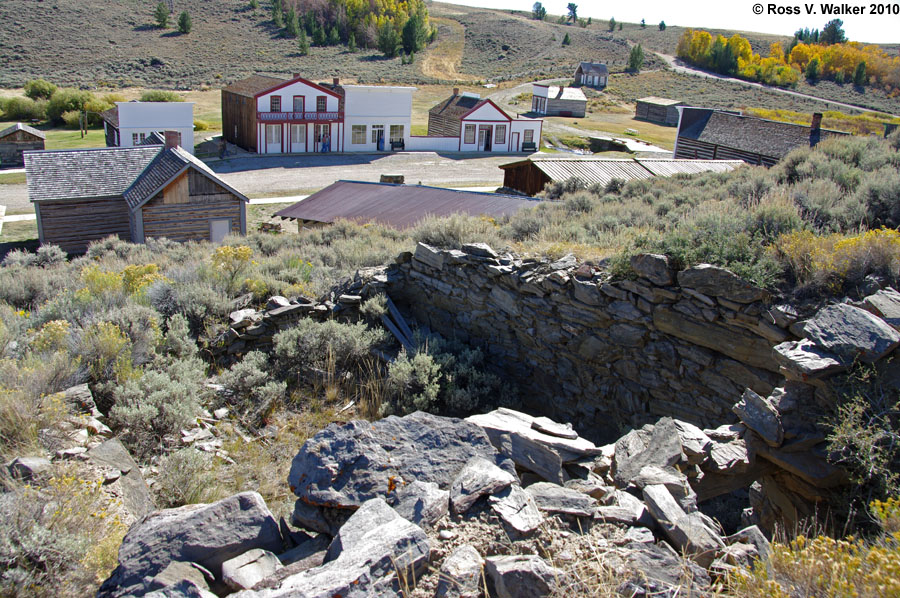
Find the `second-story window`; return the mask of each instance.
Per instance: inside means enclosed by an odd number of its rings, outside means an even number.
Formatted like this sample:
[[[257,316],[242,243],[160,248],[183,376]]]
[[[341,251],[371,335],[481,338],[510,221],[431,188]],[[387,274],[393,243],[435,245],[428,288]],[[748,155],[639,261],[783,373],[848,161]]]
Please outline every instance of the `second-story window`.
[[[304,100],[304,96],[293,96],[293,112],[301,113],[305,111]]]
[[[316,101],[316,108],[317,112],[326,112],[326,96],[317,96]]]
[[[270,112],[281,112],[281,96],[270,96]]]

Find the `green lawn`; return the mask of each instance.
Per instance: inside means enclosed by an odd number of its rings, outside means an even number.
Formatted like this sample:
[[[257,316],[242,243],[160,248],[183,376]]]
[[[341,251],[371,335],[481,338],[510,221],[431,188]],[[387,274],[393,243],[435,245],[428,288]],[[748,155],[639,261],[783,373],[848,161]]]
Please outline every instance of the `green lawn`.
[[[0,244],[17,243],[25,241],[38,239],[38,234],[36,221],[30,220],[31,221],[12,222],[3,224],[0,234]]]
[[[0,173],[0,184],[26,184],[26,177],[25,173]]]

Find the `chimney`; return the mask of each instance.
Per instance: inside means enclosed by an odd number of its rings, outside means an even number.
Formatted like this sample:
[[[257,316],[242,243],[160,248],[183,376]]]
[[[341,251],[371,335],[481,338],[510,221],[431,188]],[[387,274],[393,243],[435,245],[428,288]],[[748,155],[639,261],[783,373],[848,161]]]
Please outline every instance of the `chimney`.
[[[457,87],[455,88],[453,88],[453,96],[455,96],[459,95],[459,88]]]
[[[813,114],[810,128],[809,139],[809,143],[810,147],[815,147],[821,139],[821,123],[823,115],[817,112]]]
[[[293,73],[293,78],[296,79],[301,77],[301,73]]]
[[[339,86],[339,78],[337,77],[333,77],[333,84],[335,87]]]
[[[181,138],[181,134],[176,131],[168,131],[168,130],[164,132],[165,140],[165,145],[166,149],[173,148],[180,145]]]

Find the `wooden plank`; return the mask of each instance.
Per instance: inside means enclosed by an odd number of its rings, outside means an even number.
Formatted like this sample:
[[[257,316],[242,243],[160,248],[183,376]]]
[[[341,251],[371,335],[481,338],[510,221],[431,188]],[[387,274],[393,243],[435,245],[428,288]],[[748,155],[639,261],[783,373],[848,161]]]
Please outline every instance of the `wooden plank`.
[[[185,204],[190,202],[189,193],[189,188],[187,172],[180,175],[162,190],[162,203],[166,205],[177,204]]]
[[[408,353],[412,353],[414,349],[411,341],[407,339],[397,326],[386,315],[382,315],[381,319],[386,328],[395,336]]]
[[[386,301],[389,312],[403,334],[412,342],[414,335],[396,306],[390,298],[391,297],[386,296]]]

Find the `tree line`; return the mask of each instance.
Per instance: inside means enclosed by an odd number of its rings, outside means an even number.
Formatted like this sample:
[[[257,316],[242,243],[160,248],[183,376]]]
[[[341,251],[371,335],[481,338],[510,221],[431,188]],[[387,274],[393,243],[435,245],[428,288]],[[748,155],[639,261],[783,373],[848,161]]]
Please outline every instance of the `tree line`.
[[[822,31],[799,30],[786,49],[781,43],[772,43],[767,57],[754,53],[748,40],[736,34],[727,39],[720,35],[713,37],[708,31],[688,29],[684,32],[678,43],[676,56],[690,63],[722,74],[778,86],[794,86],[802,75],[812,81],[826,79],[842,84],[851,82],[859,87],[869,85],[881,88],[893,95],[900,95],[900,57],[892,57],[878,46],[845,41],[840,19],[828,23]]]

